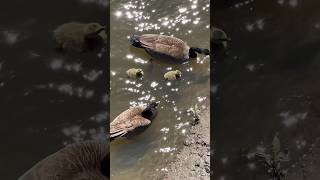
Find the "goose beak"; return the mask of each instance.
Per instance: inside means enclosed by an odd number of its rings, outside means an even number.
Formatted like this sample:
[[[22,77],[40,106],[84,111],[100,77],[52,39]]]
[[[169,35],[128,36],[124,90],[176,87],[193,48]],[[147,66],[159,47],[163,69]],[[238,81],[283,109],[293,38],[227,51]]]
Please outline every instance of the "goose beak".
[[[160,101],[156,102],[155,103],[155,107],[157,107],[159,105]]]

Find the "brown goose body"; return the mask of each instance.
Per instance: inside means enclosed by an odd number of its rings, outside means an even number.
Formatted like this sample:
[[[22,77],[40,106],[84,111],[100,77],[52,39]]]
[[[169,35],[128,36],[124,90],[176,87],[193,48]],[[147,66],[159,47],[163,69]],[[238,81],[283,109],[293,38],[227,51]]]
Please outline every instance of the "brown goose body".
[[[189,51],[190,47],[187,43],[180,39],[175,37],[165,35],[153,34],[144,34],[142,35],[137,37],[137,39],[142,47],[153,57],[161,59],[169,59],[179,61],[185,61],[189,59]]]
[[[146,109],[143,107],[131,107],[123,112],[114,119],[110,124],[110,136],[111,140],[117,137],[120,137],[125,135],[130,132],[131,132],[140,127],[144,127],[152,123],[149,119],[142,117],[142,112]]]
[[[87,142],[79,143],[68,146],[49,156],[38,163],[34,166],[22,176],[17,180],[108,180],[107,175],[109,170],[108,163],[109,145],[105,142],[97,142],[89,141]]]
[[[54,30],[53,34],[58,46],[57,48],[62,49],[60,50],[70,49],[78,51],[83,51],[87,49],[88,47],[88,41],[92,40],[98,37],[98,33],[105,29],[104,28],[103,26],[97,23],[89,23],[69,22],[71,23],[66,23],[61,25]]]

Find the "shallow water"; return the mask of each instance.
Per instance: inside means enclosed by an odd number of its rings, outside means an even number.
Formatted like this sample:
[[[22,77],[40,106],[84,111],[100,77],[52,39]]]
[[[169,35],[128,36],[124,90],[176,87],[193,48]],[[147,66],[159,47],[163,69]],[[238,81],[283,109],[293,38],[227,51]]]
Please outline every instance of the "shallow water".
[[[62,54],[55,51],[55,45],[52,38],[52,31],[59,25],[71,21],[91,22],[95,21],[105,25],[109,22],[106,14],[107,0],[88,1],[84,0],[56,1],[42,1],[38,0],[26,1],[13,0],[2,3],[0,9],[0,52],[0,117],[2,125],[0,127],[1,140],[0,157],[0,179],[16,179],[37,162],[67,144],[90,139],[105,138],[106,104],[107,104],[106,73],[105,68],[107,63],[103,52],[80,53],[70,53]]]
[[[282,164],[291,174],[293,168],[302,156],[312,145],[316,138],[320,136],[319,127],[319,95],[320,85],[318,79],[320,73],[319,68],[320,23],[319,2],[309,0],[305,1],[291,0],[263,1],[245,1],[238,3],[234,0],[230,7],[220,4],[214,10],[214,25],[225,30],[232,40],[226,56],[220,54],[216,57],[214,86],[217,90],[214,99],[214,132],[215,154],[214,158],[216,163],[214,167],[215,176],[216,180],[245,179],[269,179],[262,167],[254,158],[254,153],[258,150],[268,150],[275,132],[279,132],[283,148],[289,148],[291,162]]]
[[[157,117],[146,131],[128,140],[122,140],[111,142],[111,178],[124,180],[129,179],[147,179],[149,175],[156,173],[158,171],[165,171],[168,163],[174,158],[176,154],[181,148],[181,141],[187,132],[191,118],[184,111],[197,103],[202,108],[207,108],[206,104],[209,102],[209,89],[210,85],[209,70],[209,57],[199,56],[198,59],[182,65],[175,65],[155,60],[151,63],[149,62],[150,56],[144,50],[135,48],[130,46],[128,39],[132,34],[155,33],[163,33],[167,35],[173,35],[186,41],[189,45],[209,48],[209,39],[210,35],[209,26],[210,22],[209,17],[209,1],[191,1],[187,0],[181,1],[159,1],[153,0],[147,1],[139,0],[135,1],[123,0],[115,0],[111,2],[111,25],[110,30],[111,58],[110,62],[111,88],[111,93],[110,97],[111,109],[110,116],[111,120],[124,110],[131,106],[142,105],[154,101],[160,101]],[[179,69],[182,73],[182,79],[171,83],[164,80],[162,75],[170,69]],[[125,71],[130,68],[142,68],[145,75],[142,80],[137,80],[127,79]]]

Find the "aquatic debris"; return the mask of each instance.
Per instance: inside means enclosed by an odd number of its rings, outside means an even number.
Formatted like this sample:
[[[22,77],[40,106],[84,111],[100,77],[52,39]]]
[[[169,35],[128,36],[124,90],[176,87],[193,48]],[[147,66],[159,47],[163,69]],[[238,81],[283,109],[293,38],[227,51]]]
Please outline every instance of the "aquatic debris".
[[[262,152],[260,152],[256,153],[256,156],[261,159],[262,159],[263,162],[267,172],[271,177],[274,180],[285,180],[286,174],[286,170],[284,170],[281,166],[281,162],[285,162],[289,161],[289,153],[287,149],[283,152],[281,150],[281,146],[280,141],[278,135],[278,133],[276,133],[273,139],[272,144],[271,150],[269,154]]]
[[[144,73],[142,69],[130,68],[132,69],[128,69],[126,72],[126,74],[127,74],[129,78],[139,78],[143,77]]]
[[[195,125],[199,123],[200,119],[200,111],[201,113],[200,109],[196,103],[194,106],[194,107],[189,108],[187,111],[187,113],[189,113],[193,116],[194,122],[193,121],[192,125]]]
[[[176,80],[180,79],[182,74],[181,71],[177,70],[173,71],[168,71],[168,72],[164,74],[164,79],[167,80]]]

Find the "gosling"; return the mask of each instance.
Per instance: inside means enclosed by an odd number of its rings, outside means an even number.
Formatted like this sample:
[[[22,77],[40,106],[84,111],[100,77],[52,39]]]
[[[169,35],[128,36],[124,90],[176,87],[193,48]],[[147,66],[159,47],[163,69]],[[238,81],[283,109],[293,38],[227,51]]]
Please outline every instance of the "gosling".
[[[141,69],[132,68],[128,70],[127,69],[126,73],[128,77],[133,79],[138,78],[142,78],[144,74],[143,70]]]
[[[180,79],[182,75],[181,71],[177,70],[173,71],[170,71],[164,74],[164,79],[167,80],[171,81]]]

